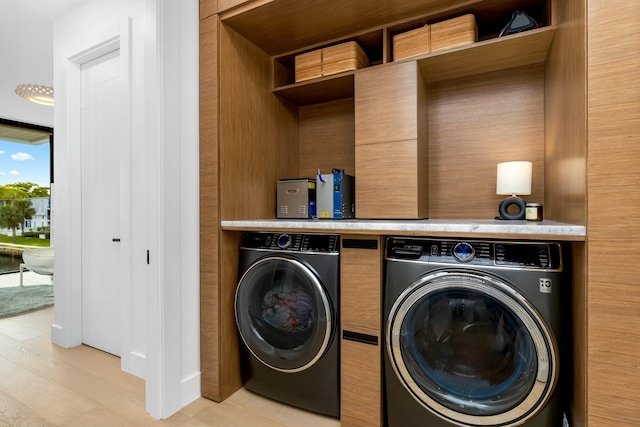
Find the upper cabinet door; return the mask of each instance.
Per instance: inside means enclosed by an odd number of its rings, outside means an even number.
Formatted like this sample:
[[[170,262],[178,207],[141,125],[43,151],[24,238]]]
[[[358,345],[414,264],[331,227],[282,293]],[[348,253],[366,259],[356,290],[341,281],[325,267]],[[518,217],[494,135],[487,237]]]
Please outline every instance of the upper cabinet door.
[[[365,70],[355,75],[355,128],[356,198],[357,218],[403,218],[412,219],[428,217],[428,153],[426,124],[427,118],[427,104],[425,86],[418,67],[414,60]]]

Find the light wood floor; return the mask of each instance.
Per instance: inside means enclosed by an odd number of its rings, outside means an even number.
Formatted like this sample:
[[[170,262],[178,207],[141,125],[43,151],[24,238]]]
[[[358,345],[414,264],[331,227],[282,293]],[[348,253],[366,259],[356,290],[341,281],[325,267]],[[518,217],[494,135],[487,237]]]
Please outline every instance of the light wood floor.
[[[340,425],[339,420],[317,415],[271,401],[241,389],[221,404],[200,398],[166,420],[157,420],[148,415],[145,409],[144,380],[120,371],[120,359],[87,346],[65,349],[50,343],[50,326],[53,322],[53,307],[28,314],[0,320],[0,426],[76,426],[80,427],[171,426],[210,426],[233,427],[255,426],[276,427],[335,427]]]

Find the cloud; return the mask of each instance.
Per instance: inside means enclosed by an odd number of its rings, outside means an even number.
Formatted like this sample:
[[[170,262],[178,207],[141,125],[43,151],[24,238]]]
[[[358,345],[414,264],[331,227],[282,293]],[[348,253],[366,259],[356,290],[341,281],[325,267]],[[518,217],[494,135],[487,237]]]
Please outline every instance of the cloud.
[[[13,170],[8,173],[11,175],[18,175],[21,173],[18,171]]]
[[[2,150],[0,150],[0,155],[4,154],[4,151]]]
[[[14,160],[18,161],[35,160],[35,158],[29,154],[27,153],[19,152],[15,154],[12,154],[10,157]]]

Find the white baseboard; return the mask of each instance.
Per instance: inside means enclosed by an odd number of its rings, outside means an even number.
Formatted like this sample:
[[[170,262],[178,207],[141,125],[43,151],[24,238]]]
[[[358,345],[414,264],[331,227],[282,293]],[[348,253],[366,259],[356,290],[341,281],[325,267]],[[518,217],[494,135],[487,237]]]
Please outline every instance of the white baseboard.
[[[121,359],[121,369],[126,372],[143,379],[146,379],[147,364],[146,355],[139,353],[134,352],[130,352],[127,356]]]

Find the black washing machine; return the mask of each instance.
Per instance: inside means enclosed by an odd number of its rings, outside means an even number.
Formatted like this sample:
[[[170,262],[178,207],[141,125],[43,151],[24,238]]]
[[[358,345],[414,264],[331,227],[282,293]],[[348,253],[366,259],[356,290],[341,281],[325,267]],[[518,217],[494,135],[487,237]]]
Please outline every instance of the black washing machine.
[[[336,335],[339,328],[339,235],[263,233],[252,232],[243,234],[240,251],[240,278],[235,297],[235,315],[238,329],[244,345],[243,369],[246,389],[283,403],[333,417],[339,417],[340,388],[339,377],[339,340]]]
[[[546,242],[481,241],[440,240],[413,238],[388,238],[386,245],[386,280],[384,296],[385,331],[385,397],[387,424],[391,427],[512,426],[541,427],[561,427],[562,423],[560,364],[563,324],[571,321],[568,289],[570,285],[563,273],[561,244]]]

